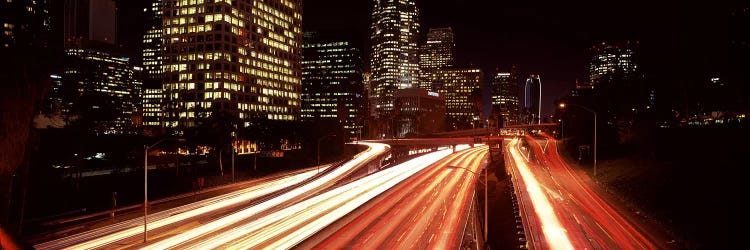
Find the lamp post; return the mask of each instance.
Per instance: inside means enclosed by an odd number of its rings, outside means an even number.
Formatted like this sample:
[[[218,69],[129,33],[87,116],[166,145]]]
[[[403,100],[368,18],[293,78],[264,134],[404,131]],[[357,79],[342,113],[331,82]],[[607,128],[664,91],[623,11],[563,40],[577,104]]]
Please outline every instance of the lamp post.
[[[320,137],[317,141],[317,171],[319,174],[320,160],[320,144],[322,140],[328,137],[336,137],[336,135],[334,134],[330,134]]]
[[[484,170],[485,179],[483,183],[485,185],[484,192],[484,238],[486,242],[488,235],[488,171],[487,173],[489,164],[485,165]],[[451,165],[445,167],[450,168],[458,168],[463,169],[475,175],[479,175],[468,168],[456,166],[449,166]],[[479,182],[482,183],[481,179]]]
[[[564,121],[563,119],[559,119],[559,121],[561,125],[561,138],[563,143],[565,142],[564,133]]]
[[[161,140],[160,140],[150,146],[144,145],[144,205],[143,203],[144,210],[144,214],[143,218],[144,222],[143,226],[144,230],[143,237],[143,243],[147,242],[147,226],[148,204],[148,185],[147,187],[148,181],[148,151],[152,148],[163,142],[172,140],[176,140],[183,143],[186,139],[176,138],[166,138]]]
[[[597,112],[591,109],[581,105],[573,104],[559,103],[559,107],[564,109],[567,105],[574,106],[578,107],[589,112],[593,113],[594,117],[594,152],[593,164],[594,168],[594,177],[598,176],[597,175]]]

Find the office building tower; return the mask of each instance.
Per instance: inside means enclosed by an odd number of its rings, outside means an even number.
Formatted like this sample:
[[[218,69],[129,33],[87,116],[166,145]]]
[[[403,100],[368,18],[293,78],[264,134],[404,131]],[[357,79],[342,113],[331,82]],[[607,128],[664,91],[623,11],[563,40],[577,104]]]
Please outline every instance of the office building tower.
[[[445,124],[445,119],[446,113],[445,108],[445,100],[441,94],[420,88],[399,89],[395,94],[395,116],[394,120],[396,129],[395,136],[400,138],[416,136],[422,136],[443,131]]]
[[[162,12],[162,0],[156,0],[152,2],[150,7],[144,9],[147,20],[146,32],[143,37],[143,47],[142,58],[144,82],[142,94],[143,110],[142,108],[143,125],[153,127],[162,126],[161,122],[163,93],[162,79],[163,67],[163,55],[164,45],[162,34],[163,29],[162,20],[163,17]]]
[[[394,92],[399,89],[408,88],[419,86],[419,58],[418,35],[419,27],[417,6],[414,0],[375,0],[372,15],[371,38],[372,49],[371,64],[373,91],[378,100],[375,104],[378,111],[378,116],[386,118],[390,116],[393,110]]]
[[[541,123],[541,119],[542,89],[541,75],[530,75],[526,80],[524,84],[523,108],[522,113],[523,123]]]
[[[420,82],[419,87],[425,89],[433,89],[432,83],[435,80],[430,77],[435,70],[454,66],[455,60],[455,48],[454,37],[452,29],[449,27],[447,28],[431,28],[428,33],[426,42],[421,49],[419,65],[420,67]]]
[[[241,127],[248,127],[252,124],[266,120],[283,121],[298,121],[301,104],[301,67],[302,27],[301,0],[282,0],[270,1],[258,0],[216,1],[192,0],[188,1],[171,1],[163,7],[164,75],[164,103],[163,124],[169,128],[175,128],[178,133],[186,128],[195,127],[197,118],[211,116],[214,111],[225,112],[239,120]]]
[[[518,125],[520,122],[519,91],[518,84],[519,84],[515,68],[513,68],[509,71],[498,71],[495,75],[491,83],[492,93],[492,101],[493,111],[497,116],[493,117],[493,119],[503,119],[498,121],[499,125]]]
[[[592,47],[592,55],[589,66],[590,76],[590,83],[595,86],[602,84],[616,84],[619,82],[634,79],[638,76],[639,67],[637,63],[637,43],[625,42],[627,43],[610,44],[602,43]]]
[[[71,121],[76,122],[85,129],[97,135],[112,134],[134,134],[136,125],[133,119],[140,107],[141,81],[137,79],[137,71],[141,68],[133,68],[129,62],[129,58],[117,52],[107,44],[92,42],[80,48],[69,48],[65,50],[65,64],[59,81],[54,81],[53,94],[51,98],[59,103],[63,117]]]
[[[481,106],[481,93],[480,89],[482,84],[483,74],[481,70],[477,68],[448,68],[435,71],[431,76],[434,80],[433,86],[436,92],[440,93],[445,98],[446,104],[447,129],[451,130],[477,128],[480,124]]]
[[[365,106],[367,97],[364,92],[361,52],[348,41],[328,40],[317,39],[310,37],[310,40],[305,40],[303,47],[302,78],[303,89],[302,94],[302,105],[301,120],[318,122],[327,120],[335,121],[346,129],[350,137],[358,137],[364,121],[364,117],[368,111]]]
[[[96,41],[101,43],[116,44],[116,6],[114,0],[64,0],[64,35],[66,47],[81,47],[81,43],[88,41]]]
[[[19,47],[36,47],[38,48],[47,46],[47,36],[50,30],[49,0],[17,0],[9,1],[0,1],[0,49],[11,49]]]
[[[64,52],[62,73],[53,75],[53,84],[50,99],[66,121],[67,125],[76,125],[85,130],[96,135],[113,134],[137,134],[136,127],[141,123],[139,112],[141,110],[142,68],[131,65],[130,60],[115,44],[115,6],[112,0],[68,0],[64,2]]]

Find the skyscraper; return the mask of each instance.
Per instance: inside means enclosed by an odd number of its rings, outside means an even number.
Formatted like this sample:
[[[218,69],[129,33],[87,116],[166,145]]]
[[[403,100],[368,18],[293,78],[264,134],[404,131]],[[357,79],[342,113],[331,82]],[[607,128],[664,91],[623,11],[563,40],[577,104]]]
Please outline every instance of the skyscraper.
[[[455,60],[455,48],[454,37],[452,29],[449,27],[447,28],[431,28],[428,33],[426,42],[421,49],[419,65],[420,67],[420,88],[429,89],[433,88],[432,84],[434,80],[430,77],[435,70],[454,66]]]
[[[80,47],[80,43],[84,43],[87,41],[95,41],[103,43],[116,44],[116,9],[115,2],[111,0],[64,0],[64,35],[66,47]]]
[[[491,83],[492,91],[492,98],[493,112],[502,117],[502,120],[498,121],[500,125],[516,125],[520,123],[519,96],[518,80],[515,66],[509,71],[498,71],[495,75]]]
[[[45,47],[47,40],[46,33],[50,31],[49,0],[16,0],[14,1],[0,1],[0,48],[7,48],[12,49],[19,46],[38,47]]]
[[[364,106],[367,98],[364,94],[364,90],[361,53],[349,41],[311,39],[303,44],[302,81],[303,88],[302,97],[302,108],[301,117],[303,121],[315,121],[332,120],[337,122],[349,132],[349,137],[357,137],[363,125],[363,120],[368,110]]]
[[[162,25],[162,0],[154,0],[149,8],[144,9],[145,15],[148,18],[147,23],[147,30],[143,38],[143,51],[142,55],[144,74],[144,80],[143,90],[141,96],[143,104],[142,114],[143,118],[143,125],[148,126],[161,126],[162,105],[163,95],[162,77],[163,67],[163,48]]]
[[[240,126],[248,127],[252,123],[264,120],[289,121],[298,120],[301,103],[301,94],[302,0],[265,1],[261,0],[215,1],[192,0],[188,1],[174,1],[164,6],[164,82],[165,112],[162,118],[166,127],[178,129],[195,127],[197,118],[210,116],[213,111],[226,112],[241,121]]]
[[[439,93],[420,88],[409,88],[398,90],[395,95],[395,109],[396,115],[394,119],[395,125],[395,136],[401,138],[413,135],[426,135],[443,131],[446,119],[445,100]]]
[[[397,89],[409,88],[419,86],[419,61],[418,33],[419,29],[418,10],[414,0],[375,0],[372,16],[371,36],[372,50],[371,65],[373,89],[377,98],[376,108],[380,117],[391,117],[394,105],[394,94]]]
[[[466,129],[478,127],[481,113],[481,94],[480,87],[482,84],[483,75],[481,70],[477,68],[447,68],[435,71],[431,77],[436,80],[433,85],[436,91],[445,98],[447,115],[446,116],[448,129]]]
[[[140,96],[142,85],[141,68],[132,66],[129,57],[122,53],[115,43],[115,3],[111,0],[66,0],[64,11],[64,52],[62,72],[53,77],[53,90],[50,98],[66,120],[76,124],[94,134],[133,134],[138,121],[137,114],[142,104]]]
[[[129,59],[111,48],[109,44],[91,41],[92,45],[85,43],[81,48],[66,48],[65,63],[61,81],[54,81],[57,85],[53,86],[53,101],[57,100],[61,109],[63,117],[69,117],[73,120],[77,120],[82,127],[95,134],[135,134],[133,118],[140,107],[140,100],[141,82],[136,78],[134,69],[129,63]]]
[[[590,73],[590,83],[595,86],[606,83],[612,84],[616,81],[627,80],[635,78],[639,70],[637,62],[636,43],[626,42],[627,43],[611,44],[603,43],[592,47],[592,55],[589,67]]]
[[[522,123],[541,123],[542,88],[541,75],[530,75],[526,80],[524,84],[523,111],[522,117],[523,115]]]

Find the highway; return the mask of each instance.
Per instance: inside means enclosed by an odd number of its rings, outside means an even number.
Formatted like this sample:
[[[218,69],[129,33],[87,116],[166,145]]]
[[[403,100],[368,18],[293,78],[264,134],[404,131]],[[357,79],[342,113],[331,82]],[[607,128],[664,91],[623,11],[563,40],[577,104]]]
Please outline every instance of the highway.
[[[638,224],[626,209],[612,206],[611,197],[583,172],[576,171],[563,161],[558,152],[556,140],[546,135],[542,140],[526,136],[530,149],[522,148],[520,139],[515,139],[508,144],[509,155],[512,161],[511,170],[521,206],[529,248],[554,249],[650,249],[661,248],[645,229]]]
[[[284,249],[293,247],[347,214],[366,202],[434,162],[450,154],[452,150],[441,150],[436,152],[430,153],[372,174],[360,179],[335,188],[272,213],[259,217],[234,222],[221,219],[216,223],[225,225],[222,230],[206,234],[202,234],[187,232],[185,236],[180,236],[147,246],[146,249],[163,249],[167,248],[194,249]]]
[[[349,223],[325,234],[324,240],[317,242],[315,249],[457,249],[461,247],[476,184],[478,176],[472,173],[480,173],[488,150],[485,145],[453,154],[429,166],[423,171],[387,192],[372,204],[354,213],[352,218],[345,219]],[[308,248],[307,244],[301,248]]]
[[[148,220],[149,239],[159,239],[175,235],[187,235],[181,233],[201,231],[200,235],[220,229],[222,225],[217,225],[216,221],[227,222],[227,218],[239,220],[258,214],[269,213],[279,206],[298,200],[304,199],[330,187],[355,170],[362,164],[371,160],[383,153],[388,149],[387,145],[375,143],[361,143],[370,146],[367,150],[359,154],[355,158],[339,167],[328,171],[324,171],[319,175],[317,169],[311,169],[273,178],[266,178],[256,185],[237,191],[149,215]],[[106,247],[117,247],[124,248],[141,246],[143,230],[143,216],[119,223],[35,245],[35,249],[88,249]],[[259,200],[264,197],[284,190],[291,189],[276,195]],[[159,241],[160,246],[166,246],[171,241]],[[235,213],[238,209],[243,213]]]

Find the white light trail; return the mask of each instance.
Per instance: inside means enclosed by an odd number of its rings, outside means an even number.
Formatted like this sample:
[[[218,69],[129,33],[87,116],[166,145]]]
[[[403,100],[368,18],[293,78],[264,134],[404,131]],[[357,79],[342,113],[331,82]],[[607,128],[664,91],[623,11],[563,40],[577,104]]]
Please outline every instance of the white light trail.
[[[149,216],[149,231],[183,220],[189,219],[215,209],[219,209],[257,198],[277,191],[290,186],[301,182],[315,175],[315,169],[288,176],[223,195],[155,213]],[[63,248],[84,249],[94,248],[103,246],[107,244],[143,233],[142,223],[143,219],[141,216],[130,220],[94,230],[39,244],[34,246],[37,249],[59,249]]]
[[[279,195],[264,202],[237,212],[206,224],[147,246],[143,249],[165,249],[174,247],[188,241],[218,230],[229,225],[236,223],[267,210],[282,204],[299,196],[312,192],[326,184],[331,184],[356,167],[373,157],[378,155],[386,150],[388,146],[384,144],[359,142],[363,144],[370,146],[370,149],[360,154],[356,158],[333,170],[327,174],[304,185]]]

